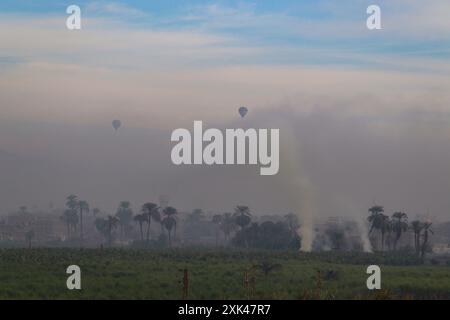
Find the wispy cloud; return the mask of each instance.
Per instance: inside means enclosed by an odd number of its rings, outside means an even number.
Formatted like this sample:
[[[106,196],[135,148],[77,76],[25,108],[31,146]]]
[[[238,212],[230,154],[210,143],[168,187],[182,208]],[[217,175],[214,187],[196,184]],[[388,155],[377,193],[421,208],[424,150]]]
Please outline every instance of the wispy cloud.
[[[150,15],[149,13],[131,6],[124,3],[119,2],[101,1],[95,1],[86,5],[85,9],[87,14],[103,15],[112,16],[120,16],[124,18],[138,18],[149,17]]]
[[[355,23],[365,26],[365,11],[346,20],[347,14],[341,7],[323,6],[318,10],[332,16],[328,23],[321,23],[317,12],[306,20],[287,12],[260,12],[256,4],[229,6],[215,4],[188,8],[176,22],[159,15],[152,26],[130,24],[126,18],[121,19],[111,18],[106,15],[90,17],[81,32],[71,32],[65,29],[64,20],[53,15],[43,16],[0,15],[0,36],[5,65],[12,66],[0,75],[2,116],[39,118],[41,114],[50,114],[53,121],[100,121],[105,114],[109,116],[129,110],[129,121],[138,125],[152,121],[156,125],[174,121],[198,114],[212,118],[218,115],[227,117],[228,109],[240,103],[265,108],[288,105],[303,112],[327,106],[337,108],[346,114],[362,114],[375,117],[380,114],[393,114],[409,108],[422,108],[442,112],[450,100],[448,92],[450,69],[448,56],[435,54],[441,49],[427,46],[419,41],[406,52],[388,49],[396,39],[385,33],[373,37],[375,43],[359,40],[362,34],[341,32]],[[82,88],[75,99],[80,105],[67,106],[65,101],[71,87]],[[119,6],[104,8],[104,3],[90,5],[99,12],[128,12]],[[28,96],[16,95],[18,87],[27,88]],[[143,10],[127,7],[130,14],[137,14]],[[31,96],[33,101],[41,101],[42,106],[29,105]],[[61,90],[50,95],[47,86]],[[379,42],[385,43],[382,51],[376,47]],[[392,11],[394,17],[401,13],[397,9]],[[375,97],[367,102],[366,96]],[[285,36],[283,43],[278,40]]]

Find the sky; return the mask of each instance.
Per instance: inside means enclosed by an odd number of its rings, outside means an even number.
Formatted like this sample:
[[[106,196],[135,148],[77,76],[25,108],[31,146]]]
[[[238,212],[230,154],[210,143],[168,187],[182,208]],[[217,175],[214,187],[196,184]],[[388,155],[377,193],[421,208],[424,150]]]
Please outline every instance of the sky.
[[[388,211],[404,210],[414,215],[429,213],[443,219],[449,218],[450,212],[450,2],[445,0],[347,1],[121,1],[42,1],[2,0],[0,7],[0,198],[6,213],[23,204],[46,208],[50,201],[62,207],[66,195],[73,193],[110,212],[123,200],[131,200],[136,208],[145,201],[154,201],[162,194],[170,195],[172,204],[187,211],[200,206],[206,210],[230,211],[236,204],[247,204],[257,213],[285,213],[289,211],[313,211],[315,216],[344,215],[365,215],[369,206],[376,202],[384,205]],[[249,127],[279,128],[283,143],[280,175],[262,178],[254,167],[176,167],[170,163],[170,132],[179,127],[192,128],[193,120],[203,120],[206,126],[221,128]],[[66,30],[66,6],[78,4],[82,12],[82,31]],[[366,29],[367,6],[372,4],[381,6],[382,30]],[[111,127],[112,119],[122,119],[123,126],[116,134]],[[249,114],[243,121],[236,110],[243,105],[249,107]]]

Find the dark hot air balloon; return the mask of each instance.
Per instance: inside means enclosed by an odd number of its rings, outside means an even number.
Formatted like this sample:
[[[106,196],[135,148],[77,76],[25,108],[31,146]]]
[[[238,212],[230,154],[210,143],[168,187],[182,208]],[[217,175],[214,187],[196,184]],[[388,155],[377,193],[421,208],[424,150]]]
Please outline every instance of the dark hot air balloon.
[[[113,120],[112,123],[113,128],[117,131],[120,127],[121,125],[121,121],[119,120]]]
[[[248,109],[245,107],[240,107],[239,110],[239,114],[240,114],[242,118],[244,118],[248,112]]]

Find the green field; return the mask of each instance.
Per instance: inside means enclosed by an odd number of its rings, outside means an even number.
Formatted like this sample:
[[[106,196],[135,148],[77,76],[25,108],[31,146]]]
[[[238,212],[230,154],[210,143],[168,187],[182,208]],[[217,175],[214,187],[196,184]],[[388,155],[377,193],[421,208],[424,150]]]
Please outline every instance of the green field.
[[[415,257],[393,254],[389,255],[352,253],[314,253],[251,251],[227,251],[199,249],[170,250],[80,249],[4,249],[0,251],[0,299],[180,299],[182,295],[182,269],[187,268],[189,272],[189,299],[374,299],[378,298],[425,299],[450,299],[450,267],[445,265],[438,266],[420,265]],[[265,262],[281,266],[266,275],[258,267],[254,273],[255,278],[254,292],[243,288],[243,275],[245,270]],[[382,271],[382,291],[370,292],[366,287],[366,267],[371,264],[379,264]],[[82,272],[82,290],[69,291],[66,287],[66,268],[73,264],[80,265]]]

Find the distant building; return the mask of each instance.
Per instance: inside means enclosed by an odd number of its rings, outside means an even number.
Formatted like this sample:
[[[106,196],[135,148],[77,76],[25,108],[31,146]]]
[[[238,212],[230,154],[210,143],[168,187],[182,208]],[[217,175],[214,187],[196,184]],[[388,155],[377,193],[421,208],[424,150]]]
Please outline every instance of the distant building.
[[[24,241],[26,232],[33,230],[35,235],[33,240],[38,243],[44,243],[50,241],[63,239],[65,235],[65,226],[58,215],[19,213],[15,213],[7,216],[5,218],[0,224],[0,240],[19,241]]]
[[[432,249],[434,254],[450,254],[450,244],[444,244],[440,243],[442,244],[434,244]]]

